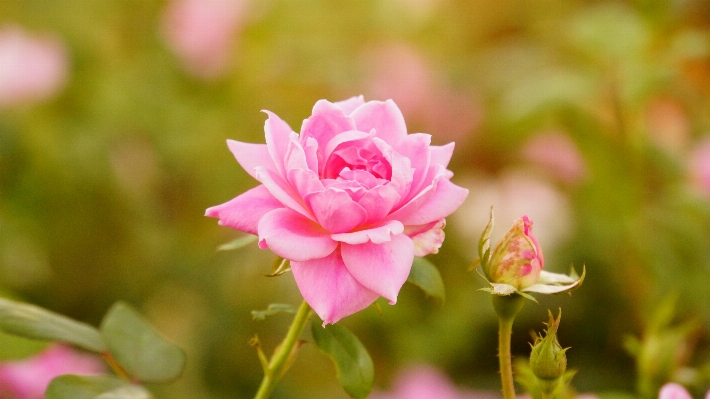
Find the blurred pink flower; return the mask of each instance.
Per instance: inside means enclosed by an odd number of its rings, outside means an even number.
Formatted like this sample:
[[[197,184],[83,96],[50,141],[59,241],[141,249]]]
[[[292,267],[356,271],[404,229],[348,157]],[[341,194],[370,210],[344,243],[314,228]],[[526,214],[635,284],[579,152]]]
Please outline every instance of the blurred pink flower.
[[[391,98],[398,104],[403,113],[410,121],[421,125],[428,131],[436,132],[437,136],[446,142],[466,140],[481,121],[481,108],[473,99],[442,84],[434,69],[419,52],[407,45],[395,44],[378,48],[366,54],[366,62],[370,67],[368,87],[375,98]]]
[[[557,246],[572,233],[573,219],[569,199],[547,179],[524,170],[509,170],[494,178],[470,177],[460,177],[461,185],[472,190],[466,201],[453,216],[454,220],[453,226],[467,242],[477,242],[489,219],[490,206],[494,207],[496,223],[511,223],[522,214],[528,215],[536,223],[535,235],[539,242],[544,243],[546,254],[554,253]],[[491,235],[491,242],[498,242],[504,233],[495,228]],[[468,256],[477,257],[476,246],[470,246]]]
[[[443,238],[444,218],[459,208],[469,191],[449,182],[454,173],[446,169],[455,147],[453,143],[443,146],[430,146],[431,136],[423,133],[409,134],[402,114],[393,100],[365,102],[361,95],[335,104],[321,99],[314,106],[312,115],[304,121],[299,135],[275,114],[266,111],[269,117],[265,124],[266,144],[250,144],[229,140],[228,146],[244,169],[262,184],[225,203],[208,209],[205,215],[220,218],[219,223],[258,236],[260,248],[269,248],[278,255],[291,261],[291,268],[301,294],[325,323],[333,323],[368,306],[381,296],[395,304],[400,289],[408,277],[414,257],[437,252]]]
[[[432,367],[425,365],[420,365],[409,368],[400,374],[395,381],[391,391],[389,393],[381,392],[373,392],[368,399],[458,399],[491,398],[496,396],[489,394],[476,394],[469,390],[458,389],[448,378],[448,377]]]
[[[692,399],[692,397],[686,389],[682,386],[676,383],[667,383],[660,389],[658,399]],[[710,390],[706,394],[705,399],[710,399]]]
[[[690,179],[694,185],[698,187],[703,194],[710,197],[710,136],[699,143],[692,151],[690,155],[689,170]]]
[[[689,141],[691,128],[689,119],[686,112],[677,101],[669,98],[657,98],[650,103],[647,109],[646,120],[650,141],[658,147],[672,153],[677,153],[685,149]]]
[[[540,133],[529,140],[524,146],[522,152],[524,158],[533,164],[539,167],[546,173],[564,183],[571,184],[575,184],[580,182],[585,177],[586,169],[584,161],[577,147],[571,139],[565,133],[552,131]]]
[[[198,77],[205,79],[218,78],[226,72],[229,66],[230,53],[237,38],[237,32],[243,23],[247,0],[171,0],[164,12],[162,20],[162,31],[169,47],[180,59],[188,71]]]
[[[532,233],[532,221],[526,216],[515,220],[514,224],[492,251],[491,259],[484,271],[490,282],[509,284],[520,290],[528,287],[536,283],[544,264],[543,252],[536,238]]]
[[[6,25],[0,29],[0,108],[42,101],[57,93],[66,83],[68,71],[68,54],[63,44],[57,37],[50,35],[32,35],[19,26],[15,25]]]
[[[51,380],[58,376],[65,374],[93,375],[100,374],[105,371],[102,361],[93,355],[82,354],[66,346],[55,344],[36,356],[24,360],[0,363],[0,399],[43,399],[45,391]]]

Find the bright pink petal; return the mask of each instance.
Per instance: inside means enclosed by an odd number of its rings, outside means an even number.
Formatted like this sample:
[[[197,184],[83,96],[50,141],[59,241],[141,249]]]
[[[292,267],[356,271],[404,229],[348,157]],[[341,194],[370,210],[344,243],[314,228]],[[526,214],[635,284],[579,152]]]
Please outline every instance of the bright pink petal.
[[[413,197],[424,184],[424,180],[429,169],[431,155],[430,154],[431,135],[420,133],[406,135],[396,146],[396,151],[404,157],[411,161],[411,168],[414,168],[413,173],[411,187],[409,197]]]
[[[345,143],[349,143],[353,146],[358,146],[358,143],[352,143],[359,140],[363,140],[374,135],[371,133],[364,132],[353,130],[351,131],[346,131],[339,134],[334,137],[325,145],[324,150],[325,159],[327,160],[330,155],[340,146]],[[360,147],[364,147],[364,144],[359,146]],[[367,143],[364,140],[363,143]]]
[[[268,190],[273,196],[275,198],[285,206],[294,210],[304,216],[315,221],[314,217],[305,207],[298,192],[287,181],[282,178],[275,172],[262,167],[257,167],[256,177]]]
[[[297,285],[302,295],[307,302],[324,322],[324,325],[334,323],[345,317],[364,309],[374,302],[379,295],[360,284],[350,273],[344,263],[339,250],[337,250],[325,257],[302,262],[291,262],[291,268]]]
[[[415,211],[399,219],[404,225],[421,225],[441,219],[451,214],[463,203],[467,196],[469,191],[450,182],[448,179],[442,178],[437,181],[434,193],[431,198]]]
[[[248,233],[256,235],[259,221],[265,214],[275,209],[284,207],[282,203],[275,199],[262,184],[252,189],[223,204],[208,208],[205,215],[209,217],[219,218],[219,225],[226,226]]]
[[[259,144],[245,143],[232,140],[227,140],[227,144],[229,149],[243,169],[253,177],[256,178],[256,167],[261,166],[265,167],[269,169],[275,170],[275,165],[271,157],[265,144]]]
[[[343,190],[329,188],[324,190],[306,195],[304,199],[309,206],[321,226],[331,233],[344,233],[364,223],[367,219],[367,212],[359,205],[351,199],[350,195]]]
[[[292,187],[294,187],[301,198],[310,193],[321,191],[325,188],[321,179],[319,179],[317,174],[311,170],[305,169],[292,169],[287,172],[288,180]]]
[[[332,239],[340,242],[354,245],[369,242],[378,244],[390,241],[393,236],[403,233],[404,229],[404,225],[400,222],[396,220],[389,220],[378,226],[368,229],[348,233],[332,234],[331,237]]]
[[[365,103],[364,98],[361,94],[360,96],[356,96],[342,101],[336,102],[334,104],[342,109],[345,115],[349,115],[356,109]]]
[[[391,99],[384,102],[374,101],[368,102],[356,109],[352,114],[357,130],[368,132],[375,128],[378,137],[388,143],[394,144],[407,135],[407,130],[403,115],[395,103]]]
[[[325,257],[335,250],[338,243],[330,238],[330,234],[317,224],[288,209],[283,208],[273,210],[262,217],[258,224],[259,244],[261,248],[268,248],[281,257],[293,261],[303,261]]]
[[[285,176],[284,161],[290,139],[290,135],[292,131],[289,125],[272,112],[264,110],[264,111],[268,116],[264,126],[266,143],[268,151],[275,164],[277,171],[283,176]]]
[[[284,155],[284,166],[286,171],[293,169],[309,169],[306,154],[304,149],[299,142],[299,136],[294,131],[289,135],[289,140],[286,151]]]
[[[341,244],[341,252],[344,263],[354,278],[364,286],[390,301],[390,304],[395,304],[400,289],[407,279],[414,259],[414,245],[411,239],[403,234],[392,236],[391,241],[378,244],[370,242],[357,245]]]
[[[319,163],[317,151],[318,149],[318,142],[312,138],[308,138],[302,141],[306,144],[302,143],[304,150],[306,158],[307,165],[310,170],[317,172],[319,171]]]
[[[437,164],[441,165],[446,168],[450,161],[454,150],[455,144],[454,142],[441,146],[430,146],[429,148],[431,152],[431,164],[433,165]]]
[[[358,200],[358,204],[366,210],[367,214],[367,221],[373,223],[379,221],[385,218],[393,208],[400,200],[400,196],[390,184],[378,186],[368,191]]]
[[[373,138],[372,141],[382,153],[384,157],[391,166],[391,174],[390,181],[392,186],[401,198],[405,198],[410,191],[414,175],[414,170],[411,165],[412,161],[394,150],[389,144],[378,138]]]
[[[314,106],[311,116],[303,122],[300,136],[302,141],[312,138],[317,141],[319,150],[318,157],[319,162],[322,168],[324,157],[324,152],[326,144],[335,136],[345,131],[355,130],[355,124],[351,117],[345,115],[343,110],[336,105],[325,100],[319,100]]]

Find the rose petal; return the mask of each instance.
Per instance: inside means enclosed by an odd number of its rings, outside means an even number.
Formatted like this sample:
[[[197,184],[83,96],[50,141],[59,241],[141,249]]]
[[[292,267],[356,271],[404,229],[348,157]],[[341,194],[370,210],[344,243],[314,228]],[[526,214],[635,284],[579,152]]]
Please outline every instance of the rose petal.
[[[358,204],[364,208],[367,213],[367,222],[376,222],[381,220],[386,217],[393,208],[400,200],[400,196],[390,184],[378,186],[368,191],[358,200]]]
[[[257,167],[256,177],[268,190],[272,195],[286,207],[290,208],[304,216],[314,221],[315,221],[315,217],[306,209],[298,192],[286,181],[275,172],[262,167]]]
[[[414,170],[411,166],[411,160],[398,153],[389,144],[378,138],[373,138],[372,141],[382,153],[384,157],[391,166],[391,174],[390,181],[392,186],[401,198],[405,198],[410,191],[414,175]]]
[[[345,317],[364,309],[374,302],[379,295],[360,284],[350,273],[344,263],[339,250],[337,250],[325,257],[302,262],[291,262],[291,268],[299,290],[306,301],[324,322],[324,325],[334,323]]]
[[[444,218],[454,212],[464,201],[468,194],[468,190],[451,183],[447,178],[439,178],[433,185],[428,187],[426,193],[422,191],[423,196],[419,198],[415,197],[411,202],[390,215],[389,218],[396,218],[406,225],[420,225],[428,223]],[[421,203],[421,198],[426,198],[425,202]],[[411,207],[410,204],[417,204]]]
[[[273,160],[271,157],[265,144],[257,144],[247,143],[231,140],[227,140],[227,144],[229,149],[235,157],[238,162],[247,173],[256,179],[256,167],[261,166],[265,167],[268,169],[275,170],[275,165]]]
[[[288,209],[280,208],[269,212],[262,217],[258,224],[259,244],[261,248],[269,248],[279,256],[292,261],[303,261],[321,258],[330,254],[336,249],[338,243],[330,238],[330,234],[317,224]]]
[[[404,230],[404,225],[400,222],[396,220],[389,220],[378,226],[363,230],[348,233],[332,234],[331,237],[334,240],[353,245],[366,243],[367,241],[378,244],[390,241],[393,235],[401,234]]]
[[[325,100],[319,100],[313,107],[312,115],[304,121],[301,128],[300,135],[302,141],[312,138],[316,140],[318,144],[318,161],[322,169],[325,157],[324,149],[327,143],[338,134],[346,131],[355,130],[355,124],[351,117],[345,115],[342,109],[336,105]]]
[[[285,176],[284,161],[288,146],[290,141],[289,137],[292,131],[289,125],[272,112],[264,110],[264,112],[269,116],[264,125],[266,145],[269,153],[274,162],[277,171],[283,176]]]
[[[364,98],[361,94],[360,96],[352,97],[348,99],[333,103],[337,106],[342,109],[345,115],[349,115],[356,109],[365,103]]]
[[[205,216],[219,218],[219,225],[226,226],[248,233],[256,235],[259,221],[265,214],[275,209],[284,207],[282,203],[275,199],[263,184],[251,189],[227,202],[207,209]]]
[[[448,165],[451,159],[455,145],[453,142],[442,146],[431,146],[429,147],[431,154],[431,165],[437,164],[441,165],[446,168]]]
[[[341,252],[344,263],[354,278],[364,286],[389,300],[391,304],[395,304],[400,289],[409,275],[414,257],[414,245],[411,239],[403,234],[392,236],[390,241],[378,244],[370,242],[357,245],[341,244]]]
[[[675,383],[667,383],[660,388],[658,399],[692,399],[692,397],[684,387],[679,384]]]
[[[306,195],[304,199],[316,217],[318,223],[331,233],[341,233],[349,231],[365,222],[367,218],[367,212],[359,205],[351,199],[350,195],[342,190],[332,188],[328,188],[324,190]]]
[[[396,146],[396,151],[411,161],[411,168],[414,169],[409,197],[413,197],[423,185],[424,178],[425,178],[429,169],[430,159],[430,151],[431,135],[420,133],[406,135]]]
[[[289,140],[286,151],[284,155],[284,166],[286,171],[293,169],[309,169],[305,151],[299,142],[299,136],[294,132],[290,132]]]
[[[446,219],[440,219],[440,220],[421,226],[405,226],[405,234],[413,240],[415,248],[415,252],[414,253],[416,257],[422,257],[431,254],[436,254],[443,243],[445,236],[444,229],[446,225]]]
[[[368,132],[375,128],[378,137],[388,143],[394,144],[407,135],[407,130],[403,115],[395,103],[391,99],[384,102],[376,101],[371,101],[364,104],[352,112],[352,117],[358,130]]]

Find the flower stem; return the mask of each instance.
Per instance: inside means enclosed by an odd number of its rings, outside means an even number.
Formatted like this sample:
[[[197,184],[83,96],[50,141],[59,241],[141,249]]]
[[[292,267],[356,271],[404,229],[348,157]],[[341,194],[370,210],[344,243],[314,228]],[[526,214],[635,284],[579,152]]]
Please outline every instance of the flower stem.
[[[311,308],[304,299],[283,341],[276,349],[268,364],[268,366],[264,371],[265,373],[259,388],[254,399],[267,399],[273,391],[278,381],[290,366],[291,362],[289,361],[291,357],[298,348],[296,345],[300,336],[312,314]]]
[[[511,349],[511,339],[513,322],[515,317],[522,307],[524,303],[524,297],[514,294],[510,296],[501,296],[493,295],[493,301],[494,307],[499,317],[499,351],[498,353],[502,387],[504,399],[516,399],[513,377]]]

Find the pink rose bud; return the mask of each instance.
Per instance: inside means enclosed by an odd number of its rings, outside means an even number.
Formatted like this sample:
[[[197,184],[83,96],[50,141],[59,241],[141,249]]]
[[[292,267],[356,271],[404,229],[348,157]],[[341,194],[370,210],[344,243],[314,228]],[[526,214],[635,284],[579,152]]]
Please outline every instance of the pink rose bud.
[[[43,399],[45,391],[52,379],[58,376],[66,374],[91,375],[102,374],[105,370],[102,361],[95,356],[79,353],[71,348],[63,345],[52,345],[43,352],[33,357],[24,360],[0,363],[0,398],[5,398],[5,393],[9,394],[9,398],[26,399]]]
[[[453,173],[447,169],[455,145],[432,146],[430,135],[421,133],[408,134],[403,115],[392,100],[365,102],[362,96],[334,103],[322,99],[315,104],[312,115],[304,121],[299,134],[273,113],[267,111],[268,118],[265,125],[265,145],[228,141],[228,146],[244,169],[261,184],[226,203],[206,209],[206,216],[219,218],[219,223],[258,236],[260,248],[270,249],[279,256],[290,261],[294,278],[303,297],[325,323],[333,323],[370,305],[380,296],[395,304],[400,289],[407,279],[414,257],[437,252],[444,237],[444,219],[462,204],[469,191],[450,182]]]
[[[532,233],[532,222],[526,215],[515,221],[512,227],[505,235],[492,252],[491,258],[484,269],[487,278],[493,283],[509,284],[519,290],[526,288],[536,283],[544,264],[543,254],[537,240]]]

